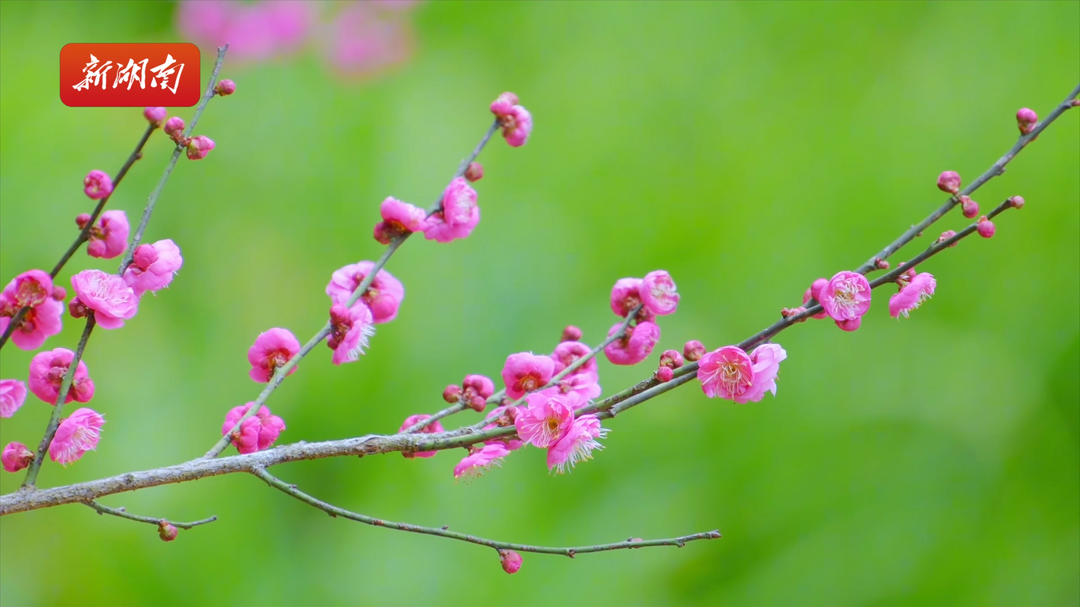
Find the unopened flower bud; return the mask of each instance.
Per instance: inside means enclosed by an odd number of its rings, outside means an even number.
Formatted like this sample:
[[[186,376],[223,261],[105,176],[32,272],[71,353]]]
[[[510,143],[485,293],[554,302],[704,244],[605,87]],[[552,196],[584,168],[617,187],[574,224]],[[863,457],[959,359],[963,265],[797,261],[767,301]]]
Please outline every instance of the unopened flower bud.
[[[481,164],[477,162],[471,162],[468,166],[464,174],[465,179],[471,182],[475,182],[479,180],[483,177],[483,168]]]
[[[162,123],[167,117],[167,110],[163,107],[145,107],[143,114],[147,121],[156,127],[160,127]]]
[[[1019,209],[1023,207],[1025,203],[1024,197],[1019,196],[1014,196],[1009,199],[1010,205],[1014,208]]]
[[[74,319],[84,318],[88,312],[88,308],[80,301],[78,297],[75,297],[69,302],[68,307],[69,314]]]
[[[215,145],[214,141],[207,137],[200,135],[191,139],[187,146],[186,151],[187,157],[191,160],[200,160],[206,157],[210,151],[214,149]]]
[[[944,171],[938,176],[937,187],[941,190],[948,193],[955,194],[959,191],[962,182],[959,174],[954,171]]]
[[[91,215],[87,213],[82,213],[77,216],[75,221],[77,226],[82,229],[89,223],[91,219]]]
[[[15,473],[29,466],[34,457],[34,453],[29,450],[24,444],[16,442],[11,442],[3,448],[1,457],[3,470],[8,472]]]
[[[54,285],[51,292],[51,298],[57,301],[63,301],[66,297],[66,291],[63,286]]]
[[[858,329],[861,324],[861,317],[857,317],[849,320],[836,320],[835,322],[838,327],[843,330],[848,332],[852,332]]]
[[[177,538],[178,532],[177,528],[166,521],[163,520],[159,522],[159,538],[166,542],[170,542]]]
[[[180,117],[174,116],[166,121],[164,125],[164,132],[172,139],[177,140],[182,134],[185,127],[185,123]]]
[[[669,367],[673,369],[680,368],[684,363],[684,358],[677,350],[669,349],[663,352],[660,359],[660,366],[665,367]]]
[[[113,190],[113,185],[110,176],[104,172],[99,170],[91,170],[84,179],[84,192],[89,198],[97,200],[109,196]]]
[[[660,366],[653,376],[661,383],[665,383],[672,380],[674,375],[673,370],[669,367],[665,366]]]
[[[517,552],[510,550],[498,550],[501,565],[504,571],[509,574],[514,574],[520,569],[522,562],[522,558]]]
[[[684,344],[683,355],[685,360],[693,362],[701,359],[705,355],[707,351],[704,345],[699,340],[690,340]]]
[[[995,232],[995,225],[985,216],[983,216],[978,220],[976,228],[980,236],[984,238],[991,238]]]
[[[133,263],[140,269],[145,271],[155,262],[158,260],[158,252],[151,244],[142,244],[135,248],[133,255]]]
[[[444,401],[451,404],[459,402],[462,392],[461,387],[456,385],[449,385],[443,390],[442,397]]]
[[[227,96],[233,94],[236,89],[236,85],[234,81],[227,79],[223,79],[215,86],[215,93],[220,96]]]
[[[875,259],[875,268],[882,270],[888,270],[890,267],[889,261],[879,258]]]
[[[1018,127],[1021,134],[1025,135],[1031,132],[1035,127],[1038,122],[1038,117],[1035,111],[1028,108],[1021,108],[1016,115]]]
[[[941,234],[937,242],[941,243],[955,236],[956,232],[952,230],[947,230]],[[949,248],[957,246],[958,240],[947,246],[951,247]]]
[[[965,217],[970,219],[979,215],[979,206],[977,202],[966,196],[961,196],[961,202],[962,212]]]
[[[482,397],[478,396],[472,396],[466,403],[467,406],[477,412],[483,412],[486,407],[486,399]]]

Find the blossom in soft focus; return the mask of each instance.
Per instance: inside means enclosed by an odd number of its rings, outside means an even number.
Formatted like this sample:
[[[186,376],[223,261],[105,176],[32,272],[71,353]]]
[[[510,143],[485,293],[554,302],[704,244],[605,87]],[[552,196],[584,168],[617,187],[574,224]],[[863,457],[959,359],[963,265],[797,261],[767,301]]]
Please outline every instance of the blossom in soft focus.
[[[584,400],[592,399],[600,395],[602,391],[601,387],[598,382],[598,377],[595,373],[588,372],[568,375],[558,382],[557,387],[560,392],[564,394],[574,392]]]
[[[170,239],[164,239],[151,244],[144,244],[137,246],[133,254],[132,263],[125,271],[123,277],[125,283],[129,285],[137,296],[141,297],[145,292],[155,292],[168,286],[184,262],[179,247]]]
[[[83,271],[72,276],[71,281],[79,302],[85,307],[94,311],[96,323],[104,329],[114,329],[124,326],[124,321],[135,316],[138,310],[139,298],[122,277],[92,269]]]
[[[286,329],[280,328],[272,328],[258,336],[248,352],[248,360],[252,367],[249,372],[249,376],[256,382],[267,383],[273,375],[276,369],[284,365],[300,351],[300,344],[294,335]],[[299,365],[295,365],[289,370],[288,375],[295,373]]]
[[[592,458],[592,450],[604,448],[597,440],[605,437],[608,430],[601,427],[600,421],[593,415],[583,415],[575,420],[565,435],[556,443],[548,449],[547,464],[549,470],[555,470],[560,474],[568,472],[578,463]]]
[[[640,290],[643,280],[639,278],[624,278],[617,280],[611,291],[610,300],[610,304],[611,308],[615,314],[621,317],[626,317],[633,309],[642,304],[640,294]]]
[[[501,549],[498,551],[501,565],[504,571],[509,574],[513,574],[520,570],[522,562],[522,557],[516,551]]]
[[[416,424],[429,419],[432,415],[422,414],[408,416],[399,429],[399,433]],[[430,434],[440,433],[445,431],[440,422],[437,420],[420,430],[420,432]],[[429,458],[436,455],[438,451],[408,452],[403,451],[402,455],[407,458]]]
[[[967,196],[962,195],[959,199],[961,203],[961,210],[963,215],[968,219],[975,218],[979,213],[979,207],[978,203]]]
[[[24,403],[27,395],[27,388],[25,383],[19,380],[11,379],[0,380],[0,417],[9,418],[13,416]]]
[[[835,274],[821,290],[819,302],[830,317],[837,321],[850,320],[861,317],[869,309],[871,302],[871,291],[869,283],[863,275],[849,271],[842,271]]]
[[[1013,196],[1008,199],[1011,207],[1018,209],[1023,208],[1025,203],[1025,199],[1021,196]]]
[[[697,376],[702,385],[703,392],[710,398],[716,397],[733,400],[742,395],[751,387],[753,380],[753,363],[750,357],[741,349],[735,346],[726,346],[708,353],[700,360]]]
[[[302,1],[245,2],[237,0],[207,2],[202,0],[185,0],[178,4],[177,25],[183,39],[191,41],[208,50],[229,43],[229,61],[234,62],[263,61],[273,57],[292,54],[302,47],[315,24],[319,4]]]
[[[394,239],[406,234],[423,230],[426,226],[426,212],[415,205],[403,202],[392,197],[387,197],[381,205],[380,210],[382,221],[376,224],[373,230],[375,239],[382,244],[388,244]]]
[[[513,147],[519,147],[525,144],[533,128],[531,113],[518,103],[518,97],[509,91],[500,95],[490,106],[492,113],[496,115],[504,137],[509,145]]]
[[[120,210],[110,210],[102,213],[97,224],[91,228],[88,235],[87,252],[91,257],[107,259],[118,257],[126,251],[130,227],[124,211]]]
[[[1029,133],[1034,129],[1038,122],[1038,117],[1035,111],[1034,111],[1029,108],[1022,108],[1017,112],[1016,116],[1018,128],[1021,134],[1025,135]]]
[[[34,455],[24,444],[17,442],[11,442],[3,448],[2,455],[0,455],[0,461],[4,470],[13,473],[17,472],[27,467],[33,459]]]
[[[941,190],[948,193],[954,194],[958,193],[962,182],[959,174],[954,171],[944,171],[939,176],[937,182],[937,187]]]
[[[109,196],[113,190],[113,184],[109,175],[103,171],[97,170],[91,170],[84,179],[84,192],[90,199],[100,199]]]
[[[404,296],[404,288],[401,282],[385,270],[380,269],[365,292],[358,301],[362,302],[370,308],[375,323],[380,324],[394,320]],[[332,303],[346,304],[362,281],[371,271],[375,264],[369,260],[345,266],[334,272],[331,280],[326,289],[326,293],[331,299]]]
[[[241,454],[253,453],[270,447],[277,439],[286,426],[281,418],[272,414],[266,406],[262,406],[256,414],[245,420],[231,438],[233,444]],[[236,424],[255,402],[250,402],[244,405],[232,408],[227,414],[222,427],[222,435],[226,437]]]
[[[667,349],[661,355],[660,362],[660,366],[675,369],[682,367],[684,363],[684,356],[677,351],[672,349]]]
[[[48,450],[51,459],[55,462],[65,465],[78,460],[88,451],[95,449],[99,441],[101,428],[105,422],[102,415],[89,408],[80,408],[75,411],[67,418],[61,422],[51,442]]]
[[[214,141],[208,137],[200,135],[191,139],[186,146],[186,154],[188,159],[193,160],[200,160],[204,158],[213,150],[216,145]]]
[[[425,238],[442,243],[446,243],[467,237],[480,222],[480,212],[477,202],[477,193],[463,177],[453,179],[443,193],[440,210],[428,217],[424,232]]]
[[[558,374],[578,360],[587,357],[591,352],[591,348],[585,344],[577,341],[563,341],[557,345],[551,357],[555,361],[554,373]],[[595,357],[590,357],[580,366],[568,375],[572,376],[579,374],[589,374],[598,375],[598,364]]]
[[[664,366],[660,366],[654,374],[655,379],[661,383],[665,383],[672,380],[674,377],[674,371],[670,367]]]
[[[527,396],[528,408],[519,408],[515,421],[515,426],[520,439],[539,448],[547,448],[556,443],[566,435],[574,421],[574,410],[584,404],[584,400],[576,393],[561,394],[557,389],[548,389]]]
[[[454,467],[454,478],[473,479],[482,475],[490,468],[501,465],[501,460],[510,453],[505,447],[497,444],[489,444],[465,457]]]
[[[910,312],[918,307],[933,295],[936,287],[936,281],[930,273],[919,273],[905,286],[896,294],[891,297],[889,303],[889,312],[892,317],[897,318],[901,315],[907,318]]]
[[[178,531],[176,527],[163,520],[159,522],[159,536],[163,541],[168,542],[175,540],[178,535]]]
[[[348,5],[335,15],[332,22],[322,28],[319,36],[320,48],[339,76],[348,79],[363,79],[370,78],[410,59],[415,46],[413,30],[409,18],[399,11],[376,10],[381,6],[371,2],[355,2]]]
[[[604,348],[605,355],[611,363],[618,365],[633,365],[645,360],[652,352],[654,347],[660,338],[660,327],[652,322],[645,321],[626,329],[626,333],[623,337],[612,342]],[[608,332],[609,337],[620,330],[623,323],[616,323]]]
[[[660,269],[646,274],[639,287],[639,293],[643,304],[652,312],[657,315],[667,315],[675,312],[680,298],[676,286],[668,272]]]
[[[464,174],[465,179],[470,182],[476,182],[483,178],[483,166],[478,162],[471,162],[468,166]]]
[[[75,353],[65,348],[57,348],[51,351],[44,351],[37,354],[30,363],[28,380],[29,390],[41,400],[51,405],[56,405],[63,378],[68,371]],[[67,403],[74,400],[83,403],[90,401],[94,393],[94,382],[90,379],[86,362],[80,360],[76,368],[70,388],[63,403]]]
[[[530,352],[522,352],[508,356],[501,374],[505,384],[507,397],[515,400],[520,398],[527,393],[541,388],[546,385],[554,374],[555,363],[550,357],[543,355],[536,355]]]
[[[977,231],[980,236],[984,238],[991,238],[995,232],[995,226],[986,216],[982,216],[977,223]]]
[[[163,107],[145,107],[143,114],[144,118],[156,127],[160,127],[167,116],[167,109]]]
[[[349,362],[356,362],[369,345],[369,339],[375,332],[372,313],[366,305],[359,303],[350,308],[346,308],[341,304],[335,304],[331,307],[330,316],[332,327],[332,331],[328,338],[328,345],[334,352],[332,358],[333,364],[338,365]]]

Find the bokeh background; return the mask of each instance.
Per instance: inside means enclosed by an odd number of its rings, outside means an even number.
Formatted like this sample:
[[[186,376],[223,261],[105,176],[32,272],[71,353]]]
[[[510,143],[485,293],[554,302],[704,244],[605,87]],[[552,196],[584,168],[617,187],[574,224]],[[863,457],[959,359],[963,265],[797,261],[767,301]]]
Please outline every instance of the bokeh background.
[[[502,90],[516,91],[537,125],[526,147],[512,150],[499,138],[483,153],[482,222],[470,238],[446,246],[412,238],[387,267],[408,289],[398,320],[380,328],[362,362],[336,368],[320,346],[268,403],[289,425],[280,441],[319,440],[396,430],[406,415],[440,409],[442,388],[471,372],[497,376],[507,353],[552,350],[564,325],[576,324],[594,344],[615,321],[606,299],[615,279],[667,268],[683,294],[678,314],[662,319],[662,350],[698,338],[715,349],[771,324],[815,278],[856,266],[945,199],[933,182],[947,168],[973,180],[1014,143],[1018,107],[1048,113],[1080,79],[1077,2],[913,3],[432,3],[378,9],[398,47],[366,68],[335,65],[317,28],[282,52],[238,53],[222,72],[239,84],[234,97],[213,100],[196,129],[218,143],[206,161],[179,163],[146,234],[178,242],[186,262],[173,287],[146,301],[124,330],[95,332],[85,356],[98,389],[92,405],[108,419],[99,449],[65,469],[47,461],[40,484],[53,486],[186,461],[211,447],[227,410],[257,396],[244,354],[258,332],[282,325],[304,341],[323,324],[329,304],[323,290],[333,269],[381,253],[371,234],[380,201],[389,195],[428,206],[491,121],[486,105]],[[221,520],[163,544],[152,528],[73,505],[0,518],[0,603],[7,605],[625,604],[1076,605],[1080,600],[1080,331],[1077,268],[1080,255],[1080,115],[1069,112],[975,197],[986,207],[1022,194],[1028,206],[1000,217],[993,240],[970,239],[925,266],[938,277],[938,294],[907,320],[889,319],[882,289],[858,333],[843,333],[825,320],[800,325],[777,338],[787,351],[776,398],[744,406],[705,398],[693,383],[612,421],[605,451],[567,476],[547,475],[539,450],[516,452],[497,470],[470,484],[453,482],[452,469],[462,450],[420,462],[394,456],[295,463],[273,471],[321,499],[372,515],[522,542],[567,546],[720,529],[724,539],[685,546],[562,558],[526,554],[522,572],[507,577],[490,549],[335,520],[246,476],[226,476],[102,499],[136,513],[189,521],[216,513]],[[91,209],[80,182],[89,169],[117,170],[145,127],[138,108],[72,109],[56,94],[58,50],[64,43],[186,41],[176,3],[2,3],[0,7],[0,281],[32,267],[49,269],[75,235],[74,215]],[[171,151],[157,134],[109,204],[137,218]],[[50,411],[32,395],[21,412],[0,424],[0,440],[36,444]],[[602,360],[601,383],[609,394],[649,375],[651,364],[619,369]],[[24,379],[32,353],[6,347],[0,375]],[[967,225],[956,211],[892,261],[913,255],[940,231]],[[82,323],[69,319],[47,347],[74,347]],[[79,253],[57,282],[84,268],[116,266]],[[318,27],[330,27],[349,5],[316,6]],[[3,475],[0,492],[15,491],[23,475]]]

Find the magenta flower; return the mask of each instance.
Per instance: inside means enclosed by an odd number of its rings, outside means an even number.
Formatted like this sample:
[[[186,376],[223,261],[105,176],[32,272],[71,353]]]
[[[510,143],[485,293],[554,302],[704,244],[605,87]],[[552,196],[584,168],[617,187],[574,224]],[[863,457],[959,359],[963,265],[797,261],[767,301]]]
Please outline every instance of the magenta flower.
[[[539,448],[547,448],[556,443],[566,435],[574,421],[574,410],[585,403],[576,392],[562,394],[556,389],[549,389],[538,393],[528,395],[526,399],[528,403],[528,408],[519,408],[515,420],[515,426],[521,440]]]
[[[683,350],[683,355],[685,360],[693,362],[699,361],[703,357],[704,357],[707,351],[704,345],[699,340],[690,340],[685,343]]]
[[[905,286],[896,294],[891,297],[889,303],[889,312],[892,317],[897,318],[901,315],[907,318],[910,312],[918,307],[933,295],[936,287],[936,281],[930,273],[919,273]]]
[[[385,270],[380,269],[364,294],[360,298],[371,310],[375,324],[387,323],[395,319],[404,296],[404,288],[402,283]],[[361,282],[371,271],[375,264],[370,261],[362,261],[356,264],[347,265],[333,273],[332,278],[326,289],[326,293],[334,303],[345,305]]]
[[[0,417],[9,418],[13,416],[17,411],[24,404],[27,393],[27,387],[23,381],[11,379],[0,380]]]
[[[559,381],[558,386],[559,391],[564,394],[574,392],[584,400],[592,399],[600,395],[602,390],[598,382],[597,374],[588,372],[572,374]]]
[[[939,176],[937,182],[937,187],[944,192],[954,194],[958,193],[962,182],[959,174],[954,171],[944,171]]]
[[[377,4],[369,2],[356,2],[343,8],[321,36],[323,52],[340,76],[348,78],[359,79],[367,78],[407,61],[411,57],[414,46],[414,35],[409,21],[398,16],[370,9]]]
[[[5,446],[0,457],[0,461],[4,470],[8,472],[14,473],[29,466],[34,457],[34,453],[29,450],[24,444],[17,442],[12,442]]]
[[[86,252],[92,257],[107,259],[111,259],[121,255],[126,251],[130,225],[123,210],[110,210],[101,214],[98,224],[90,229]]]
[[[1034,111],[1029,108],[1021,108],[1016,115],[1018,127],[1021,134],[1025,135],[1029,133],[1034,129],[1038,122],[1038,117],[1035,111]]]
[[[123,277],[125,283],[131,287],[137,297],[141,297],[146,292],[155,292],[167,287],[172,281],[175,275],[182,266],[183,260],[179,247],[170,239],[164,239],[151,244],[143,244],[136,247],[132,259],[132,263],[125,271]]]
[[[869,283],[864,276],[855,272],[842,271],[835,274],[821,290],[819,302],[831,318],[838,321],[849,320],[861,317],[869,309],[871,302],[871,291]]]
[[[959,198],[961,205],[962,214],[967,218],[972,219],[979,215],[979,206],[977,202],[962,194]]]
[[[236,85],[234,81],[230,79],[223,79],[215,86],[215,93],[220,96],[229,96],[236,92]]]
[[[853,332],[859,328],[861,324],[861,316],[853,319],[847,320],[834,320],[836,326],[842,330],[849,332]]]
[[[375,332],[372,314],[369,308],[363,303],[357,303],[350,309],[341,304],[334,304],[330,311],[330,317],[333,328],[327,342],[329,347],[334,350],[332,358],[333,364],[338,365],[348,362],[356,362],[369,344],[369,339]]]
[[[776,380],[779,369],[779,363],[786,358],[786,351],[777,344],[768,343],[760,346],[751,352],[749,356],[752,364],[752,371],[753,375],[751,385],[747,390],[733,399],[735,403],[743,404],[750,402],[757,402],[761,400],[766,392],[771,392],[775,397],[776,391]]]
[[[454,468],[454,477],[469,480],[479,477],[492,467],[500,466],[503,458],[509,454],[508,450],[500,445],[487,445],[462,459]]]
[[[528,393],[541,388],[549,382],[554,373],[555,362],[548,356],[534,354],[530,352],[523,352],[510,355],[507,359],[501,374],[505,384],[507,397],[516,400]]]
[[[214,148],[216,144],[213,140],[205,136],[200,135],[191,139],[186,146],[186,154],[188,159],[193,160],[200,160],[206,157]]]
[[[619,316],[624,318],[636,307],[642,304],[640,293],[643,280],[639,278],[624,278],[617,280],[611,291],[610,301],[611,309]]]
[[[984,214],[978,221],[976,225],[978,234],[984,238],[991,238],[995,232],[995,226]]]
[[[654,322],[644,321],[633,327],[627,327],[625,336],[608,344],[604,349],[605,354],[610,362],[617,365],[633,365],[645,360],[652,352],[654,347],[660,338],[660,328]],[[622,323],[616,323],[608,332],[609,337],[617,332],[621,327]]]
[[[37,306],[31,307],[23,317],[19,325],[11,334],[11,339],[17,347],[25,351],[32,351],[42,346],[48,337],[59,333],[62,328],[62,316],[65,305],[61,302],[50,298]],[[10,322],[20,307],[9,299],[6,293],[0,295],[0,333],[6,331]]]
[[[37,354],[30,363],[28,383],[30,391],[43,401],[54,406],[58,399],[60,387],[64,376],[67,372],[74,357],[74,352],[64,348],[58,348],[51,351],[44,351]],[[64,403],[70,402],[74,400],[83,403],[89,402],[94,394],[94,383],[90,378],[85,361],[80,360]]]
[[[509,574],[513,574],[520,570],[522,563],[522,558],[518,552],[511,550],[501,549],[497,552],[499,553],[500,563],[504,571]]]
[[[177,116],[175,116],[168,119],[165,123],[163,129],[166,134],[175,141],[179,142],[183,135],[183,131],[185,127],[185,123],[183,119]]]
[[[16,308],[27,306],[39,306],[50,299],[53,288],[53,281],[49,274],[41,270],[34,269],[24,272],[13,278],[3,290],[8,302]]]
[[[420,414],[408,416],[399,429],[399,433],[414,425],[430,418],[432,415]],[[430,434],[440,433],[446,431],[438,420],[424,427],[420,432]],[[438,451],[408,452],[403,451],[402,455],[407,458],[429,458],[436,455]]]
[[[461,386],[462,392],[460,396],[461,402],[478,412],[483,412],[486,407],[487,399],[493,395],[495,390],[493,381],[486,376],[473,374],[465,377]]]
[[[91,170],[84,179],[84,192],[90,199],[100,199],[109,196],[113,190],[113,185],[110,176],[101,170]]]
[[[425,238],[443,243],[467,237],[480,221],[480,212],[477,203],[477,193],[464,178],[458,177],[452,180],[444,192],[440,210],[428,217],[426,226],[424,230]]]
[[[80,408],[73,412],[71,416],[61,422],[55,434],[49,447],[50,458],[55,462],[66,465],[78,460],[88,451],[95,449],[99,441],[101,428],[105,422],[102,415],[88,408]]]
[[[272,328],[258,336],[248,352],[248,359],[252,367],[249,372],[249,376],[255,381],[261,383],[268,383],[276,370],[285,364],[300,351],[300,344],[294,335],[286,329],[280,328]],[[296,372],[298,364],[289,369],[288,376]]]
[[[88,309],[94,310],[96,323],[104,329],[114,329],[124,326],[124,321],[135,316],[138,310],[139,298],[121,277],[92,269],[82,271],[72,277],[71,281],[79,302]]]
[[[506,427],[514,425],[514,421],[519,412],[524,412],[523,408],[507,406],[500,406],[490,412],[485,419],[490,422],[483,427],[483,430],[489,430],[500,427]],[[527,444],[514,435],[496,438],[485,441],[484,444],[489,445],[498,445],[504,448],[508,451],[515,451]]]
[[[144,110],[143,115],[145,119],[156,127],[160,126],[165,120],[167,116],[167,109],[164,107],[146,107]]]
[[[647,274],[639,286],[640,297],[643,304],[653,313],[657,315],[667,315],[675,312],[679,301],[679,296],[674,282],[670,275],[664,270],[657,270]]]
[[[422,209],[411,204],[403,202],[392,197],[387,197],[380,206],[380,213],[383,220],[376,224],[373,231],[375,240],[383,244],[388,244],[393,240],[403,235],[424,230],[426,226],[426,212]]]
[[[586,357],[591,353],[591,348],[585,344],[577,341],[563,341],[557,345],[551,357],[555,362],[554,373],[561,372],[579,359]],[[595,357],[591,357],[584,363],[569,375],[571,376],[579,374],[589,374],[598,375],[598,364]]]
[[[702,384],[703,391],[707,397],[712,398],[716,397],[734,400],[748,391],[752,386],[754,374],[752,360],[743,350],[735,346],[726,346],[707,354],[700,360],[697,377]]]
[[[500,95],[490,106],[491,111],[498,118],[504,137],[510,146],[519,147],[525,144],[531,132],[533,127],[531,114],[522,106],[518,104],[518,97],[509,91]]]
[[[277,439],[286,426],[280,417],[272,415],[270,411],[266,406],[261,406],[257,413],[243,422],[239,430],[231,436],[232,443],[242,455],[269,448]],[[255,402],[250,402],[244,405],[235,407],[227,413],[222,429],[222,435],[226,436]]]
[[[825,278],[819,278],[813,282],[811,286],[804,292],[802,303],[807,304],[810,300],[812,298],[820,303],[820,294],[822,289],[829,283]],[[823,319],[828,317],[828,313],[824,311],[813,315],[812,318],[819,319]]]
[[[592,450],[604,448],[597,440],[605,437],[608,430],[601,427],[600,422],[594,415],[584,415],[574,421],[566,435],[548,449],[547,462],[549,470],[555,470],[560,474],[568,472],[578,463],[592,458]]]
[[[301,1],[265,2],[244,2],[237,0],[207,2],[200,0],[186,0],[179,3],[177,17],[179,29],[185,39],[210,49],[228,41],[230,57],[241,62],[260,61],[291,54],[300,49],[311,32],[315,23],[318,7],[315,3]]]

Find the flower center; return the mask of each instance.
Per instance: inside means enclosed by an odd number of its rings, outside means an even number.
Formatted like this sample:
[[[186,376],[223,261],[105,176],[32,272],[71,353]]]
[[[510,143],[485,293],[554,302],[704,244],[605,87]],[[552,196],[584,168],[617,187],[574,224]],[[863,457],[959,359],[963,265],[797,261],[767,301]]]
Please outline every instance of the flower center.
[[[862,290],[861,285],[852,280],[844,280],[838,284],[835,292],[834,301],[838,307],[850,312],[858,305],[856,298],[858,293]]]
[[[729,361],[721,365],[720,370],[720,380],[727,392],[733,396],[738,395],[745,391],[745,388],[750,386],[752,382],[748,372],[743,365],[733,361]]]

